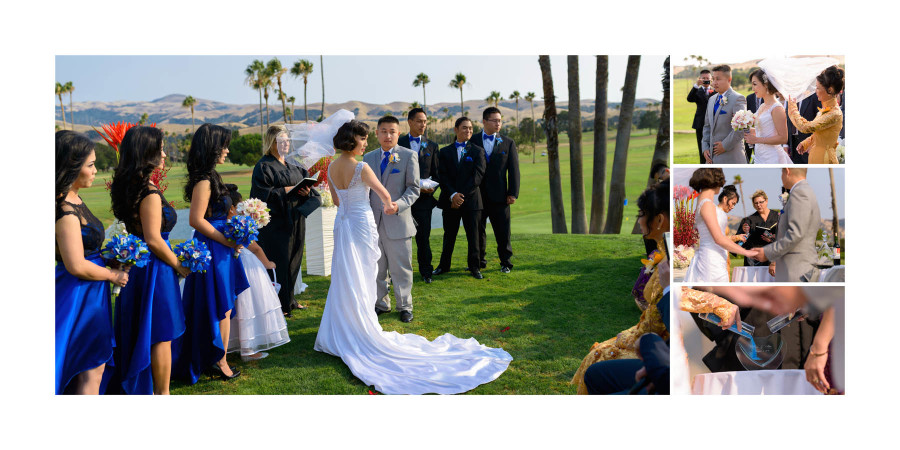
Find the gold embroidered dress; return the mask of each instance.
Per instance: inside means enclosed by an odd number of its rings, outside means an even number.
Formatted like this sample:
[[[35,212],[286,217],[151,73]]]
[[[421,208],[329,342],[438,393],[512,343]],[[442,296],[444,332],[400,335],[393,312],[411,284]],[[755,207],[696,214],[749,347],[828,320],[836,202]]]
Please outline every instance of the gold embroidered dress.
[[[587,390],[584,384],[584,373],[590,365],[601,361],[619,359],[637,359],[638,356],[634,349],[635,342],[645,333],[656,333],[664,339],[668,339],[668,333],[657,306],[663,295],[663,289],[659,282],[659,270],[654,269],[643,289],[643,302],[635,295],[635,299],[642,312],[641,316],[637,324],[621,332],[617,336],[600,343],[594,343],[570,382],[577,385],[577,394],[587,394]],[[662,242],[657,242],[659,248]]]
[[[813,134],[802,142],[809,153],[808,164],[839,164],[836,152],[839,134],[843,123],[842,113],[837,104],[836,97],[824,102],[814,120],[808,121],[800,115],[795,103],[789,102],[789,117],[799,132]]]

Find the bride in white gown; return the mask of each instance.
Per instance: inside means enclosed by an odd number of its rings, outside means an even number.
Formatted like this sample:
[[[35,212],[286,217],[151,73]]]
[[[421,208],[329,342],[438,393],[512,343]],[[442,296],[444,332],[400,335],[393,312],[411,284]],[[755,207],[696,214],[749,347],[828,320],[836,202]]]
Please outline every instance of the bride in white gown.
[[[756,112],[757,122],[756,128],[745,134],[745,142],[754,145],[754,164],[776,164],[783,165],[792,164],[790,157],[782,146],[788,142],[788,135],[786,114],[783,105],[775,98],[776,89],[762,70],[757,69],[750,74],[751,87],[758,98],[763,99],[763,103]]]
[[[445,334],[430,342],[422,336],[383,331],[375,314],[377,261],[380,255],[377,230],[369,200],[370,188],[381,198],[385,205],[391,205],[390,196],[368,165],[354,159],[365,151],[368,129],[362,122],[352,121],[341,126],[334,141],[342,153],[329,167],[328,179],[333,199],[338,208],[334,228],[334,251],[332,261],[331,282],[314,349],[340,357],[358,379],[385,394],[421,394],[430,393],[451,394],[464,392],[500,377],[512,360],[510,354],[500,348],[490,348],[478,343],[474,338],[464,339]]]
[[[695,226],[699,234],[699,244],[684,278],[684,283],[705,282],[729,282],[729,276],[727,268],[728,252],[750,257],[756,256],[757,252],[745,249],[735,243],[724,234],[727,229],[727,215],[725,211],[715,205],[714,199],[725,183],[724,172],[719,168],[702,168],[695,171],[689,182],[690,187],[699,192],[699,200],[695,215]]]

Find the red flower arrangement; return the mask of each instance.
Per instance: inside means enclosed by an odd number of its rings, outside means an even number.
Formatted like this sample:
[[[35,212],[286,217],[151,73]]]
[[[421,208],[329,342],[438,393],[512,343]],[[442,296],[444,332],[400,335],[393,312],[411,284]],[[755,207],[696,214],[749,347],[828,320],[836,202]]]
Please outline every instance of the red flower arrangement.
[[[698,231],[694,228],[695,222],[694,201],[698,197],[699,193],[688,187],[677,185],[674,188],[675,209],[673,243],[676,247],[680,245],[691,247],[697,243],[699,238]]]
[[[329,164],[333,161],[333,157],[326,157],[321,159],[312,166],[308,171],[312,174],[317,174],[317,182],[312,186],[327,188],[327,177]]]
[[[119,161],[119,151],[118,147],[127,131],[132,128],[139,125],[139,123],[131,123],[122,121],[111,124],[106,124],[101,126],[106,135],[95,127],[91,126],[115,151],[117,162]],[[168,186],[168,183],[164,181],[170,168],[164,167],[155,169],[150,178],[152,182],[158,186],[160,190],[164,193]],[[106,187],[108,192],[111,188],[111,180],[106,180]],[[147,126],[156,127],[156,123],[152,123]]]

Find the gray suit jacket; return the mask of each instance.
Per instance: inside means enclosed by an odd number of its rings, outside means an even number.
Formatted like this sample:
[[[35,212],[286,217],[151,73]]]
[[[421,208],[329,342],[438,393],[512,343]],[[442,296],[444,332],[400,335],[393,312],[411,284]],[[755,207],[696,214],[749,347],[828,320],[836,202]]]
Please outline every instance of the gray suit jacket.
[[[721,106],[714,112],[718,94],[711,95],[708,102],[703,130],[702,148],[704,152],[709,151],[714,164],[748,164],[743,145],[743,133],[732,130],[731,121],[735,111],[746,110],[746,98],[729,88],[723,96],[726,100],[726,104]],[[714,142],[721,142],[726,151],[719,155],[714,155],[712,149]]]
[[[818,281],[818,270],[815,266],[817,255],[815,244],[816,237],[821,221],[820,213],[815,193],[806,180],[801,180],[794,187],[785,206],[780,215],[777,229],[776,240],[772,243],[763,247],[766,258],[776,263],[775,280],[779,282]]]
[[[418,159],[417,153],[405,147],[395,146],[391,151],[392,155],[397,155],[399,162],[388,164],[382,175],[380,167],[383,155],[381,148],[365,154],[363,159],[370,167],[390,194],[392,200],[398,203],[399,209],[397,215],[387,215],[383,213],[383,203],[375,192],[370,192],[370,204],[377,224],[384,220],[388,239],[404,239],[416,235],[416,230],[410,209],[410,207],[420,195],[420,181]]]

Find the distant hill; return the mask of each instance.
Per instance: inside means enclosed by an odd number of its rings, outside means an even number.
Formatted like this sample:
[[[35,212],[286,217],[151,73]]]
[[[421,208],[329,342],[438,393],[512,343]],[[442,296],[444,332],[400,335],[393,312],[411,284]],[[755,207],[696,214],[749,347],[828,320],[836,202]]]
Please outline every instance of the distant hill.
[[[137,122],[144,113],[148,114],[148,123],[155,123],[164,130],[172,132],[183,132],[191,127],[191,110],[180,105],[186,96],[182,94],[171,94],[151,101],[116,101],[110,102],[88,101],[74,103],[74,118],[76,131],[86,131],[104,124],[122,121]],[[207,122],[252,132],[260,126],[259,104],[229,104],[212,100],[197,98],[194,107],[194,120],[197,125]],[[393,102],[386,104],[375,104],[358,101],[350,101],[336,104],[327,104],[326,112],[330,114],[339,109],[345,109],[355,113],[358,119],[372,124],[386,114],[402,117],[409,108],[410,102]],[[442,119],[448,114],[459,117],[461,108],[458,102],[444,102],[428,106],[428,113]],[[463,103],[469,116],[480,122],[481,112],[488,104],[482,100],[468,100]],[[280,100],[270,98],[268,109],[269,123],[282,122],[283,116]],[[499,102],[499,108],[505,119],[512,121],[516,114],[516,102],[506,100]],[[580,107],[583,119],[590,120],[594,118],[595,108],[593,99],[582,99]],[[660,100],[643,98],[635,101],[635,110],[643,110],[653,106],[658,107]],[[321,102],[308,104],[309,119],[314,120],[322,114]],[[518,107],[520,120],[530,116],[531,108],[525,100],[520,100]],[[305,116],[302,103],[295,103],[295,122],[304,120]],[[608,118],[617,116],[620,103],[609,103],[608,108]],[[542,101],[535,101],[534,110],[536,118],[540,120],[544,106]],[[558,111],[568,110],[568,102],[557,102]],[[60,112],[58,103],[55,107],[56,123],[61,126]],[[72,119],[68,103],[64,102],[67,122]],[[267,112],[263,108],[263,123]]]

